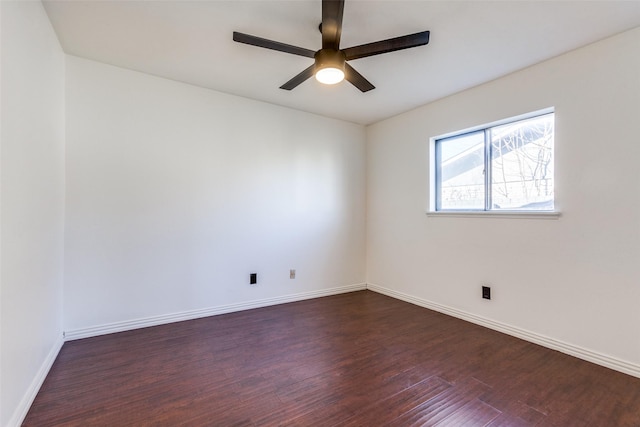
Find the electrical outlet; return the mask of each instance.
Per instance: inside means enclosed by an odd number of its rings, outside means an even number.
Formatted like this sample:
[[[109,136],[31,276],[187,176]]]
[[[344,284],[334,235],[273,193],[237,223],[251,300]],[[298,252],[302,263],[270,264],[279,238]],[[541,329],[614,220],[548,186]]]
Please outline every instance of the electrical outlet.
[[[250,284],[252,285],[257,284],[257,273],[250,273]]]
[[[290,279],[295,279],[296,274],[296,270],[294,269],[290,269]]]
[[[482,286],[482,298],[490,300],[491,298],[491,288],[488,286]]]

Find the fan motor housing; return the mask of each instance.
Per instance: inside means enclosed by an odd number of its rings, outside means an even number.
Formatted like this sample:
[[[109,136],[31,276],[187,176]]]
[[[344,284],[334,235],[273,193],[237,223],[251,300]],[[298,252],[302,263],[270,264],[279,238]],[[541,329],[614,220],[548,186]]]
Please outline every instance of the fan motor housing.
[[[334,68],[338,68],[344,72],[345,68],[346,57],[344,53],[341,51],[330,49],[321,49],[315,53],[315,70],[317,71],[321,69],[329,67]]]

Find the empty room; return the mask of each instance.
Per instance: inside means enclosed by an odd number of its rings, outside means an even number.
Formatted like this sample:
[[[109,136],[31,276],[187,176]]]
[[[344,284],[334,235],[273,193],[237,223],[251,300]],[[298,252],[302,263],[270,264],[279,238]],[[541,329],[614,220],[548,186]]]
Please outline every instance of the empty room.
[[[0,321],[0,427],[22,426],[640,426],[640,177],[640,1],[168,0],[0,0]]]

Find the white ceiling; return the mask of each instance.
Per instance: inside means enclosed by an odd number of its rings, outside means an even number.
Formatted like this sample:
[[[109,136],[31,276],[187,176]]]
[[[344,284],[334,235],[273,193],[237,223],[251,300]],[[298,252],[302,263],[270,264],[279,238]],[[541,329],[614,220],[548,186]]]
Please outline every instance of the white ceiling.
[[[70,54],[211,89],[362,124],[369,124],[507,74],[571,50],[640,25],[640,1],[398,1],[346,0],[341,44],[342,48],[427,30],[432,31],[429,45],[352,61],[351,65],[375,85],[376,89],[364,94],[347,82],[325,87],[311,78],[292,91],[282,90],[278,87],[313,63],[311,59],[232,42],[233,30],[315,50],[321,48],[321,36],[318,30],[321,14],[321,0],[149,1],[52,1],[43,3],[65,51]]]

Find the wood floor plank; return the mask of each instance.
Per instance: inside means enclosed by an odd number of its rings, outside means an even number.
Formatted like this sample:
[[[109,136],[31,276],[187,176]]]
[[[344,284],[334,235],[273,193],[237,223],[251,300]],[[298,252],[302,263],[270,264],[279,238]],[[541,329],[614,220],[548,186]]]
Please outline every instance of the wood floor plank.
[[[25,426],[403,426],[411,425],[517,427],[640,426],[640,380],[467,322],[368,291],[362,291],[79,340],[65,343],[24,421]]]
[[[419,405],[410,411],[399,417],[398,421],[400,425],[413,426],[427,426],[446,425],[448,419],[455,419],[459,417],[467,418],[472,415],[465,409],[475,401],[479,402],[478,397],[485,393],[489,388],[486,384],[481,383],[473,378],[467,378],[466,380],[456,384],[439,394]],[[497,417],[500,413],[495,408],[491,408],[495,413],[481,425],[485,425],[492,419]],[[480,418],[484,419],[487,412],[483,410],[477,414]],[[489,405],[483,404],[489,409]]]
[[[482,427],[487,425],[501,415],[501,412],[476,398],[471,400],[443,420],[434,425],[438,427],[457,426],[477,426]]]
[[[534,426],[547,416],[522,402],[513,399],[492,389],[490,392],[480,397],[480,400],[494,407],[501,408],[501,415],[499,416],[489,424],[489,427],[508,427],[512,426],[517,427]]]
[[[399,422],[402,416],[418,407],[423,403],[432,399],[440,395],[450,388],[450,384],[438,377],[431,377],[414,385],[383,400],[377,402],[373,402],[366,406],[362,407],[360,411],[354,416],[346,420],[341,426],[347,426],[351,427],[369,425],[393,425]]]

